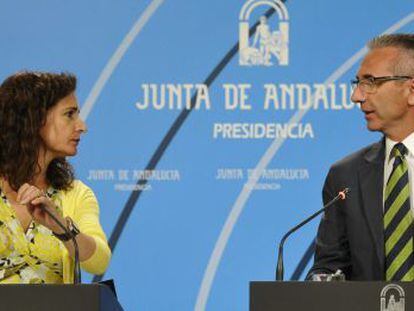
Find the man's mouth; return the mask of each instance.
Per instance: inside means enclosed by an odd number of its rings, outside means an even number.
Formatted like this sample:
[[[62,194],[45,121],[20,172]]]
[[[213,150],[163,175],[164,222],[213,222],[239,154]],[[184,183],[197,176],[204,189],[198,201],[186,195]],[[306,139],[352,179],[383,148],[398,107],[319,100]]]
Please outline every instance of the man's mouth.
[[[366,119],[367,119],[373,116],[375,111],[363,111]]]

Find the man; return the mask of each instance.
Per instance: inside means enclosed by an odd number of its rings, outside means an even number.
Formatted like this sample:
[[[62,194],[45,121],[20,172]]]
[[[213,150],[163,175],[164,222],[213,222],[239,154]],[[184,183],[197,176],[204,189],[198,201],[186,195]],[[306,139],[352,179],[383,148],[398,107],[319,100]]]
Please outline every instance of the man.
[[[362,62],[353,85],[355,87],[351,98],[353,102],[360,103],[369,130],[382,132],[384,136],[382,140],[350,155],[332,166],[327,176],[323,190],[323,198],[325,203],[332,199],[343,188],[348,187],[352,190],[347,199],[329,208],[322,219],[318,232],[314,265],[308,274],[307,279],[311,279],[313,275],[321,273],[335,273],[339,268],[348,280],[399,280],[410,281],[414,280],[413,222],[414,148],[414,34],[392,34],[374,38],[368,45],[369,51]]]

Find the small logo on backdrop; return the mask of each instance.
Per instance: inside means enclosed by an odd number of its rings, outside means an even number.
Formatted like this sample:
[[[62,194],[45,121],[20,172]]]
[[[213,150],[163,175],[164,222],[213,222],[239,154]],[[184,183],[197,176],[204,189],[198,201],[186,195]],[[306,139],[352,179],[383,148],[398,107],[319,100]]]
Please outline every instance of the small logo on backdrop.
[[[389,284],[382,289],[381,294],[380,302],[381,306],[381,311],[405,311],[405,293],[403,289],[403,288],[395,284]]]
[[[289,49],[288,45],[289,41],[289,16],[285,5],[279,0],[248,0],[241,9],[239,19],[239,64],[243,66],[270,66],[275,65],[286,66],[289,62]],[[260,16],[259,23],[253,38],[249,38],[249,19],[252,12],[257,8],[263,6],[268,6],[273,8],[278,15],[279,23],[275,26],[270,23],[266,16]]]

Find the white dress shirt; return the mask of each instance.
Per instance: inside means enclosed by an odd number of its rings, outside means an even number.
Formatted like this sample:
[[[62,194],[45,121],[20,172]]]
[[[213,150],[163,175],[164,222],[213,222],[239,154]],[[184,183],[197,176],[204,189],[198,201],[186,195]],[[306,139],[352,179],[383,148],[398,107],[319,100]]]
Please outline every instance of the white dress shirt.
[[[414,165],[414,132],[400,142],[405,145],[408,150],[408,154],[405,156],[408,166],[408,173],[410,189],[410,204],[411,210],[414,214],[414,187],[413,183]],[[399,143],[387,138],[385,143],[386,145],[384,168],[384,175],[383,198],[383,203],[385,203],[385,190],[387,182],[392,171],[395,158],[390,155],[392,149],[396,143]]]

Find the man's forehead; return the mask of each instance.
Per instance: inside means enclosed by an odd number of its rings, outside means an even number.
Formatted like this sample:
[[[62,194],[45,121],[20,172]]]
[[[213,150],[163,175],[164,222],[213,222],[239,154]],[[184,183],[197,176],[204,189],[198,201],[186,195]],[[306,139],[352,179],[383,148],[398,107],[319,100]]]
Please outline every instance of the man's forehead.
[[[372,76],[380,76],[393,74],[393,70],[395,63],[395,61],[399,54],[399,49],[392,47],[387,47],[383,48],[379,48],[371,50],[365,57],[362,62],[357,75],[360,78]]]

